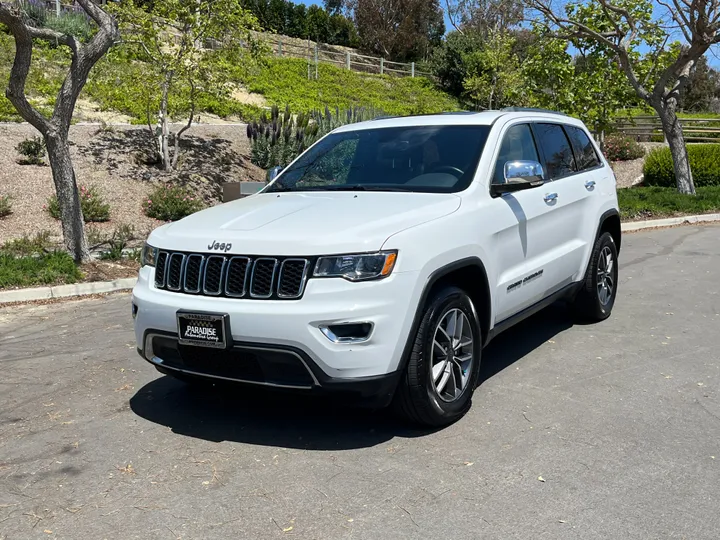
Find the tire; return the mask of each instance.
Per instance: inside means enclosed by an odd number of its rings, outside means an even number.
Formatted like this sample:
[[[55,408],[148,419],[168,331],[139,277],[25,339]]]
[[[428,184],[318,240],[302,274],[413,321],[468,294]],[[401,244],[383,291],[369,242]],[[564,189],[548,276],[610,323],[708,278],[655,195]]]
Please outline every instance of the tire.
[[[611,234],[605,231],[597,240],[593,249],[583,283],[571,306],[575,315],[579,320],[587,322],[598,322],[606,319],[610,316],[616,298],[618,283],[618,256],[616,244]],[[609,271],[606,270],[609,263],[611,267]]]
[[[395,407],[397,412],[413,423],[428,427],[439,427],[448,425],[458,420],[469,410],[473,391],[478,384],[482,346],[482,332],[478,317],[470,297],[461,289],[454,287],[446,287],[434,294],[427,302],[416,334],[408,363],[395,395]],[[433,364],[440,376],[433,378]],[[453,340],[448,340],[448,333],[453,334]],[[453,354],[448,354],[451,341]],[[467,340],[472,338],[472,343],[468,345]],[[462,328],[457,322],[462,319]],[[455,342],[459,335],[459,343]]]

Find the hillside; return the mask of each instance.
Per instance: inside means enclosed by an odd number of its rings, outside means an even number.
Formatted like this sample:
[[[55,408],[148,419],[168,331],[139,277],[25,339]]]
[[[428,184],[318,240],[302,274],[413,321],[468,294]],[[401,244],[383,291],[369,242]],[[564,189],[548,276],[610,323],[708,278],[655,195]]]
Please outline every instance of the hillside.
[[[458,104],[454,99],[435,88],[432,82],[423,78],[404,78],[358,73],[325,63],[319,64],[317,80],[308,79],[308,63],[301,59],[268,57],[265,61],[252,67],[242,65],[230,66],[234,87],[227,97],[200,99],[201,120],[207,120],[209,114],[216,119],[251,120],[258,116],[262,107],[290,105],[294,113],[327,107],[343,107],[354,106],[372,108],[393,115],[428,113],[458,109]],[[81,96],[75,121],[104,119],[117,122],[145,123],[146,105],[141,97],[148,91],[144,75],[148,69],[140,62],[131,60],[117,49],[103,59],[91,73],[88,83]],[[33,63],[28,83],[28,93],[34,104],[47,112],[53,103],[69,58],[63,50],[39,45],[33,57]],[[0,73],[9,75],[14,53],[14,45],[10,36],[0,33]],[[4,96],[0,96],[0,121],[19,121],[12,106]]]

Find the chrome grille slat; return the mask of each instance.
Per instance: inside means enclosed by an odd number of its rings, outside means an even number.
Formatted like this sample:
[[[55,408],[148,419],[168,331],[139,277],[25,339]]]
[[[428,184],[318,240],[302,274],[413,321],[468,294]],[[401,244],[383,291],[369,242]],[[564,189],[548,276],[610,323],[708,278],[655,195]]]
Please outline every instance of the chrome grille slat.
[[[202,253],[189,253],[170,251],[159,251],[155,269],[155,287],[167,291],[239,299],[244,298],[260,300],[272,299],[279,300],[301,299],[315,259],[292,257],[256,257],[240,255],[226,255]]]
[[[304,288],[305,283],[309,266],[307,259],[289,259],[284,260],[281,265],[279,274],[277,292],[279,298],[292,299],[300,297]]]
[[[174,253],[168,257],[166,276],[166,285],[169,290],[174,291],[180,291],[182,287],[182,280],[186,256],[181,253]]]
[[[275,275],[278,264],[277,259],[263,257],[255,260],[250,278],[250,296],[253,298],[270,298],[273,293],[273,287],[275,280]]]

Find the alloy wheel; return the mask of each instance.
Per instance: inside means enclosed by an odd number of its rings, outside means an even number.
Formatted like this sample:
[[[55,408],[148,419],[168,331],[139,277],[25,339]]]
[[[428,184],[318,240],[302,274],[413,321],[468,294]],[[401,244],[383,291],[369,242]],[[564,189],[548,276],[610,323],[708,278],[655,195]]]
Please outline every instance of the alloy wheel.
[[[608,305],[613,297],[615,285],[614,269],[615,263],[612,251],[607,245],[601,251],[598,262],[597,275],[597,286],[598,298],[603,306]]]
[[[474,343],[471,324],[466,314],[458,308],[454,308],[447,311],[441,318],[434,332],[431,356],[431,374],[433,387],[439,398],[446,402],[452,402],[456,400],[462,395],[468,384],[473,367],[474,357]]]

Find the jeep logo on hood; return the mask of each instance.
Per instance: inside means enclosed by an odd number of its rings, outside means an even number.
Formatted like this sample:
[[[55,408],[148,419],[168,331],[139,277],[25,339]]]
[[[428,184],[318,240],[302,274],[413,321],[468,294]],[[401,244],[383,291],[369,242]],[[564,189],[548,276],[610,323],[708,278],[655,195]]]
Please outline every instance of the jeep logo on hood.
[[[230,243],[220,243],[216,241],[212,241],[208,246],[208,250],[216,250],[220,251],[227,252],[232,248],[232,244]]]

